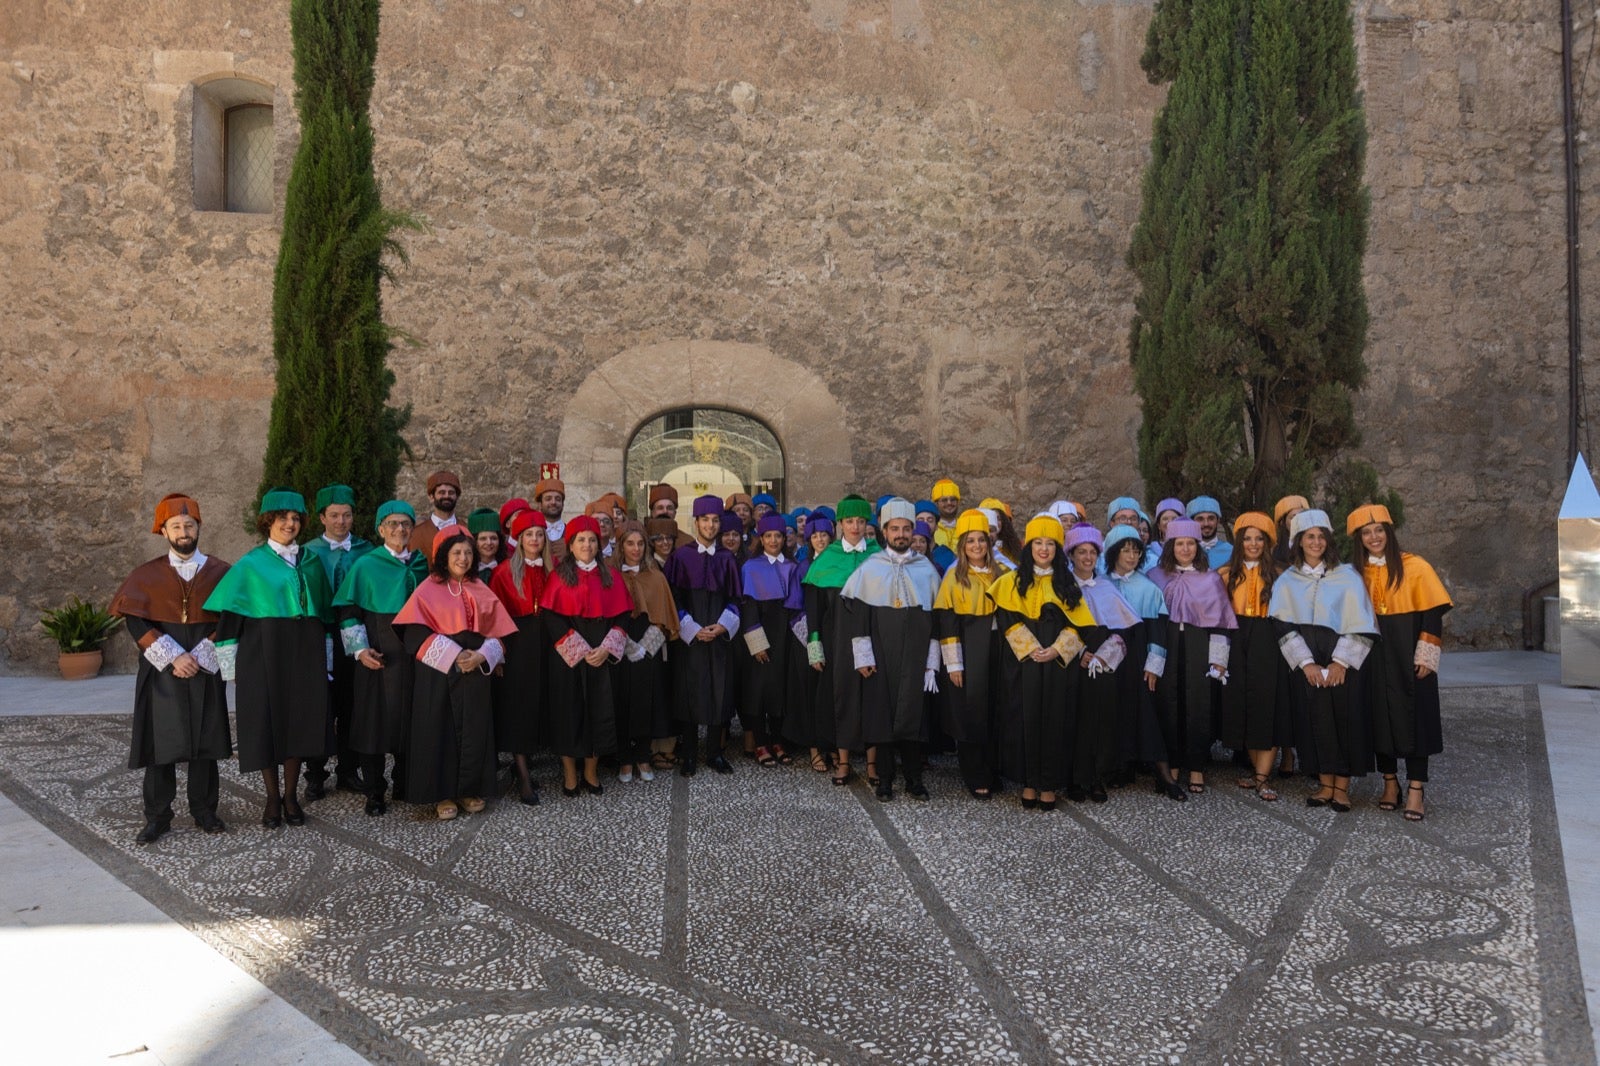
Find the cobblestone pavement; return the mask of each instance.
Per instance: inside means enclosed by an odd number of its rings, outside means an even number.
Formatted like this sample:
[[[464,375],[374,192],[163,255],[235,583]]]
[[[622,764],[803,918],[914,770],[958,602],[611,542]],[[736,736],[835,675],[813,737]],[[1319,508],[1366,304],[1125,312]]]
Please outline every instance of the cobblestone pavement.
[[[1448,752],[1435,760],[1427,821],[1416,826],[1375,808],[1377,777],[1358,784],[1352,814],[1305,808],[1308,782],[1290,782],[1273,805],[1235,787],[1232,766],[1214,765],[1207,793],[1177,805],[1141,785],[1049,814],[1021,810],[1014,791],[984,805],[969,800],[947,760],[931,770],[932,803],[879,802],[859,784],[840,790],[799,763],[622,785],[608,779],[603,797],[562,798],[545,763],[546,805],[531,809],[506,800],[449,824],[402,803],[373,820],[347,792],[310,806],[305,829],[261,830],[259,782],[224,770],[224,837],[180,826],[152,848],[137,848],[139,775],[126,770],[126,716],[0,719],[0,791],[360,1052],[382,1062],[1017,1062],[1493,1062],[1593,1063],[1534,687],[1455,689],[1445,694]]]

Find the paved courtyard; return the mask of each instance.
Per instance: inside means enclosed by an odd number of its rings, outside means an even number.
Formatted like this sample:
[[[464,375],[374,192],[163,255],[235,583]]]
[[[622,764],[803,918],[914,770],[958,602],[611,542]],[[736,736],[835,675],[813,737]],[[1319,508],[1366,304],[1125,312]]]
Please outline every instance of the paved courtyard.
[[[1214,766],[1210,791],[1180,806],[1142,786],[1049,814],[1020,810],[1013,792],[985,805],[969,800],[947,760],[931,772],[932,803],[879,802],[860,784],[841,790],[803,766],[764,769],[742,759],[734,776],[665,777],[570,801],[553,789],[538,809],[503,800],[481,815],[443,824],[403,804],[372,820],[347,792],[310,806],[306,828],[260,830],[260,783],[224,769],[223,837],[180,826],[152,848],[138,848],[138,775],[126,770],[126,716],[0,717],[0,792],[359,1053],[377,1062],[861,1062],[1587,1063],[1594,1060],[1535,685],[1448,689],[1445,756],[1435,759],[1427,821],[1416,826],[1375,808],[1377,778],[1358,785],[1352,814],[1305,808],[1301,781],[1270,805],[1235,787],[1232,767]]]

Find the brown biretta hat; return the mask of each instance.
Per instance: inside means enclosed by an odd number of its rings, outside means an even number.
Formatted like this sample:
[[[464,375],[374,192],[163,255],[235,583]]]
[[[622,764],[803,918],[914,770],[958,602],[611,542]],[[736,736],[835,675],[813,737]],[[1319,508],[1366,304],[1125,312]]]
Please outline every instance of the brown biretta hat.
[[[193,518],[198,524],[202,521],[199,505],[193,498],[181,493],[171,493],[161,499],[156,506],[152,533],[161,533],[166,522],[175,516],[186,515]]]

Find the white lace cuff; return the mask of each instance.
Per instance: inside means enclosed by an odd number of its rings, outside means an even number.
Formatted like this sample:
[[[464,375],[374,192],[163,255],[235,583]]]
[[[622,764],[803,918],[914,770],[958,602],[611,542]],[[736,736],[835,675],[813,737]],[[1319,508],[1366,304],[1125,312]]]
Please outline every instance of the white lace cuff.
[[[702,627],[696,622],[690,614],[685,612],[680,615],[680,626],[679,639],[686,644],[693,644]]]
[[[1414,665],[1424,667],[1436,673],[1439,671],[1442,657],[1442,649],[1439,645],[1426,640],[1418,640],[1414,656]]]
[[[1066,666],[1079,657],[1085,647],[1081,637],[1073,627],[1068,627],[1063,629],[1051,646],[1056,649],[1059,655],[1058,661],[1062,666]]]
[[[870,637],[854,637],[851,641],[852,652],[856,669],[876,666],[874,651]]]
[[[238,645],[236,641],[226,641],[215,645],[216,657],[221,678],[226,682],[236,680],[236,674]]]
[[[629,639],[626,644],[625,651],[625,658],[631,662],[638,662],[643,660],[647,654],[639,643]]]
[[[826,658],[821,641],[808,639],[806,646],[808,665],[813,666],[826,665]]]
[[[1123,638],[1118,634],[1112,634],[1100,647],[1095,654],[1101,659],[1112,672],[1117,669],[1125,659],[1127,651],[1127,646]]]
[[[789,630],[803,647],[808,643],[809,632],[807,620],[803,612],[791,622]]]
[[[960,641],[956,639],[950,639],[940,644],[940,652],[945,669],[949,673],[962,672],[964,668],[964,656],[963,647]]]
[[[762,627],[758,625],[751,628],[744,633],[745,642],[751,655],[757,655],[767,652],[770,648],[770,643]]]
[[[340,634],[343,650],[347,656],[354,657],[370,647],[368,633],[364,624],[360,623],[355,623],[341,628]]]
[[[214,675],[219,673],[220,669],[216,647],[210,639],[204,639],[189,651],[203,671]]]
[[[1371,639],[1360,635],[1347,634],[1340,637],[1333,652],[1333,659],[1351,669],[1360,670],[1372,646]]]
[[[487,638],[478,650],[484,656],[486,671],[492,671],[500,666],[504,661],[504,648],[500,640],[496,638]]]
[[[1163,648],[1156,645],[1152,645],[1148,648],[1147,655],[1143,670],[1159,678],[1163,676],[1166,662],[1166,655]]]
[[[158,671],[168,669],[178,657],[187,654],[185,650],[171,635],[163,634],[143,650],[143,657]]]
[[[423,664],[441,673],[448,674],[462,650],[461,646],[450,638],[436,634],[427,641],[419,651],[417,658]]]
[[[1212,634],[1209,641],[1208,652],[1208,662],[1210,666],[1214,666],[1226,671],[1230,658],[1230,642],[1228,637],[1222,634]]]
[[[940,645],[936,639],[930,639],[925,668],[927,670],[936,672],[939,668],[941,661]]]
[[[718,619],[718,623],[724,627],[730,640],[740,632],[740,616],[733,606],[725,607]]]
[[[593,649],[575,630],[570,630],[555,646],[567,666],[574,668],[578,666]]]
[[[625,632],[618,627],[612,627],[599,645],[614,659],[620,660],[625,653],[627,638]]]
[[[653,655],[665,645],[666,639],[662,630],[658,626],[651,624],[639,642],[639,646],[646,655]]]
[[[1290,668],[1294,670],[1299,670],[1308,664],[1313,663],[1314,659],[1303,637],[1297,632],[1290,632],[1280,639],[1279,643],[1280,651]]]

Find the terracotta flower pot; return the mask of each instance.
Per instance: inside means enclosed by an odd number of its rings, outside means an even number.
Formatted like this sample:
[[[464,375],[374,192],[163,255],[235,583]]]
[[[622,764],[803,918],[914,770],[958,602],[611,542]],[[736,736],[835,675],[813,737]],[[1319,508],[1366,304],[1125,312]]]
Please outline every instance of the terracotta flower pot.
[[[58,664],[62,678],[70,681],[94,678],[99,674],[103,661],[103,653],[99,649],[94,651],[60,654]]]

